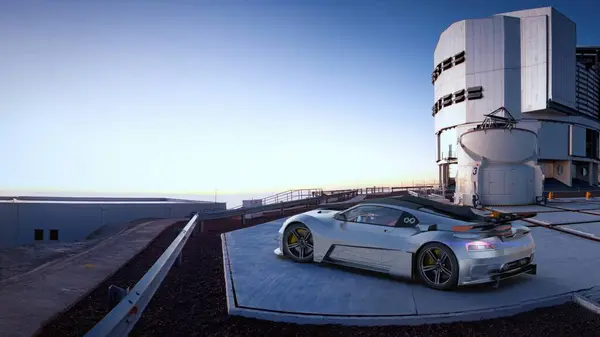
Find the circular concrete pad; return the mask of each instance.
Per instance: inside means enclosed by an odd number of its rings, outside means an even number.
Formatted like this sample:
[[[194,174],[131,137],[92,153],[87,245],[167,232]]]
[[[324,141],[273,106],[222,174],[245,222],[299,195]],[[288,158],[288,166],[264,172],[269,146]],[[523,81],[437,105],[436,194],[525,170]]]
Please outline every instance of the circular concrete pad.
[[[408,325],[463,320],[473,320],[510,315],[538,307],[555,305],[571,300],[574,292],[590,288],[600,282],[600,271],[590,275],[591,267],[600,263],[600,243],[543,228],[533,228],[533,234],[536,241],[536,261],[538,265],[538,276],[522,275],[505,281],[496,289],[488,285],[463,288],[448,292],[434,290],[415,282],[323,264],[299,264],[277,256],[272,252],[277,246],[277,232],[283,221],[279,220],[269,223],[223,234],[223,253],[229,314],[270,320],[317,324],[379,325],[400,324]]]

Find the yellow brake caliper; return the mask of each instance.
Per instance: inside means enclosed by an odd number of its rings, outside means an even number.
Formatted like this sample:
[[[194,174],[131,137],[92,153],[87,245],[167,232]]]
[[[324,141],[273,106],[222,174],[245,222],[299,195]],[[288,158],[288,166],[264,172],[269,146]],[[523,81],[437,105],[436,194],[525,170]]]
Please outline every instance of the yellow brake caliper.
[[[291,232],[289,236],[288,237],[288,244],[292,244],[296,242],[297,242],[297,240],[296,235],[295,235]]]
[[[426,265],[432,265],[436,263],[437,262],[428,255],[426,257]],[[436,257],[439,256],[439,249],[433,249],[432,251],[433,253]]]

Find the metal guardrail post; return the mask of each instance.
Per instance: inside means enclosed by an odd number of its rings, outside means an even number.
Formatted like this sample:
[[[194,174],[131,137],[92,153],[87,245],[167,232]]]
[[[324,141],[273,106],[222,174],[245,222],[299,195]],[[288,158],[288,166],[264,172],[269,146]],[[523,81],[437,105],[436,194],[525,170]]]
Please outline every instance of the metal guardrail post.
[[[127,336],[141,317],[141,315],[158,289],[171,268],[174,264],[181,265],[182,261],[182,251],[184,247],[196,226],[196,223],[199,216],[195,214],[181,231],[170,245],[143,277],[136,284],[105,317],[92,328],[84,337],[123,337]],[[115,287],[112,292],[116,297],[120,297],[123,292]]]

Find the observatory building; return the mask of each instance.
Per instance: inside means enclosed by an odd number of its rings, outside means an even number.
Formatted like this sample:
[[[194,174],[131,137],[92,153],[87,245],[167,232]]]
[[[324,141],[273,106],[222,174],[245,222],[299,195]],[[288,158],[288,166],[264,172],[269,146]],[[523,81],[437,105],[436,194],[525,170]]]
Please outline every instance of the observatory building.
[[[455,189],[454,202],[469,205],[477,202],[487,205],[514,205],[534,203],[543,191],[598,188],[600,87],[600,47],[576,47],[576,24],[551,7],[498,14],[488,18],[464,20],[453,24],[442,33],[435,49],[432,79],[435,100],[432,109],[434,119],[440,182],[450,189]]]

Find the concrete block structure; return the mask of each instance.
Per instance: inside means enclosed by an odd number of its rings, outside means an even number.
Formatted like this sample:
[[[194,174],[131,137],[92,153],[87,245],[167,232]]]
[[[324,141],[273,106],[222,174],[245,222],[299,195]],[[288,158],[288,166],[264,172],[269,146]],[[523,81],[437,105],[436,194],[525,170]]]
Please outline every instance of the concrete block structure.
[[[118,226],[138,219],[159,218],[182,218],[190,216],[194,212],[207,212],[225,210],[227,204],[211,202],[162,198],[88,198],[66,197],[0,197],[0,248],[47,242],[72,242],[82,240],[95,231],[105,226]]]
[[[501,144],[490,145],[499,138],[478,136],[476,142],[491,143],[487,147],[496,154],[485,153],[486,146],[479,146],[484,158],[502,153],[518,152],[523,145],[527,149],[535,142],[531,167],[538,165],[541,170],[544,190],[567,190],[575,188],[593,189],[598,187],[600,88],[600,47],[576,47],[576,24],[552,7],[547,7],[499,14],[488,18],[464,20],[454,23],[441,34],[434,53],[434,69],[432,75],[434,98],[432,113],[434,117],[440,182],[449,187],[460,189],[460,177],[472,171],[471,167],[461,166],[461,136],[484,122],[490,113],[503,106],[516,122],[516,128],[530,131],[536,135],[535,139],[519,132],[518,141],[504,139]],[[509,199],[508,194],[522,193],[508,187],[522,184],[516,174],[506,170],[485,179],[480,187],[503,199]],[[531,181],[531,187],[534,191],[539,182]],[[502,111],[498,117],[507,117]]]

